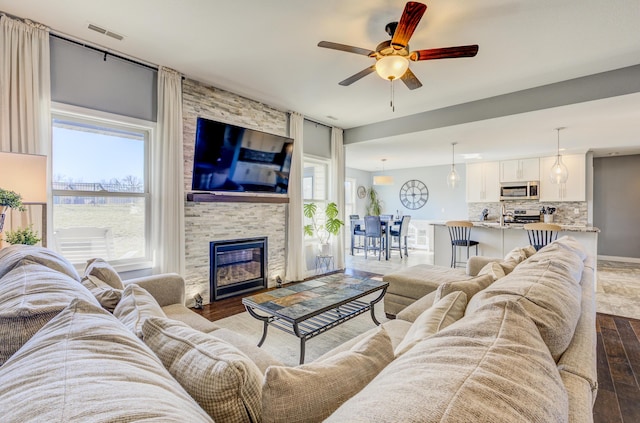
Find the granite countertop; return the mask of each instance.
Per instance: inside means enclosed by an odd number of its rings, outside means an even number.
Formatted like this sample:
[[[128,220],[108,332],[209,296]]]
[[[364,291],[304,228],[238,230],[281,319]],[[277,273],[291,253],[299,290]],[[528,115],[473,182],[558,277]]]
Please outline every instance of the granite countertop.
[[[475,227],[481,227],[495,229],[517,229],[524,230],[524,224],[518,223],[507,223],[501,226],[499,222],[493,221],[472,221]],[[597,227],[581,225],[566,225],[555,223],[561,225],[562,231],[575,232],[601,232]],[[440,225],[444,226],[446,222],[442,221],[443,222],[433,222],[432,224],[436,225]]]

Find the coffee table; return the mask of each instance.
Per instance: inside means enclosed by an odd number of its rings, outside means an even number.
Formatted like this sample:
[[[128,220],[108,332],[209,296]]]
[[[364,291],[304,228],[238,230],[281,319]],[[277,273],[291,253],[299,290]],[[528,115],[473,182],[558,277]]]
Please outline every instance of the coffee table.
[[[377,325],[381,325],[374,315],[374,305],[382,299],[389,283],[365,278],[338,276],[330,276],[295,284],[244,298],[242,302],[250,315],[263,322],[263,334],[258,344],[259,348],[266,339],[268,327],[272,326],[300,338],[300,364],[304,363],[305,341],[370,310],[372,320]],[[369,302],[360,298],[379,291],[380,295]]]

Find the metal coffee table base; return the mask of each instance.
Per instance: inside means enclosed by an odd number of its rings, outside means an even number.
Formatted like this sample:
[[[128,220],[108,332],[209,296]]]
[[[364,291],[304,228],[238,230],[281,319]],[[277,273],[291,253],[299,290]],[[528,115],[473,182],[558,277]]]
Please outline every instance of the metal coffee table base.
[[[376,319],[375,314],[374,305],[381,300],[386,292],[387,287],[385,286],[378,297],[369,302],[358,300],[354,300],[338,305],[314,315],[300,319],[299,321],[289,320],[283,317],[261,315],[255,311],[257,310],[246,303],[245,306],[250,315],[263,322],[263,333],[258,345],[259,348],[264,342],[266,338],[269,325],[273,326],[283,331],[293,335],[300,339],[300,364],[304,364],[305,352],[305,344],[306,340],[310,339],[359,315],[369,311],[372,319],[377,326],[381,323]]]

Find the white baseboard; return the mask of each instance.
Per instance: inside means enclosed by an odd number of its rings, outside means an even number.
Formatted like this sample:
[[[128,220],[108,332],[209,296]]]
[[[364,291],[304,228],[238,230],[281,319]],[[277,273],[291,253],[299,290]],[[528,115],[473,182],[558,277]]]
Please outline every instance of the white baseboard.
[[[598,260],[606,260],[610,261],[623,262],[640,263],[640,258],[625,257],[611,256],[598,255]]]

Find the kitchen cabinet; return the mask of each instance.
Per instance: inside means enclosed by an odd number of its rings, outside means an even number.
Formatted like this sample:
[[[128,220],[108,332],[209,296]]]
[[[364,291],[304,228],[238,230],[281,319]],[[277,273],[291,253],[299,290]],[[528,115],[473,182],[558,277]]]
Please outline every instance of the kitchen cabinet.
[[[537,181],[540,179],[540,162],[538,158],[532,158],[528,159],[524,159],[501,161],[500,164],[500,182],[514,182]]]
[[[466,202],[499,202],[500,192],[499,186],[500,184],[500,169],[499,162],[487,162],[481,163],[466,164]]]
[[[557,157],[555,156],[540,158],[540,201],[586,201],[586,160],[585,155],[577,155],[562,155],[562,161],[567,166],[568,172],[568,179],[566,183],[562,184],[553,184],[550,179],[549,175]]]

